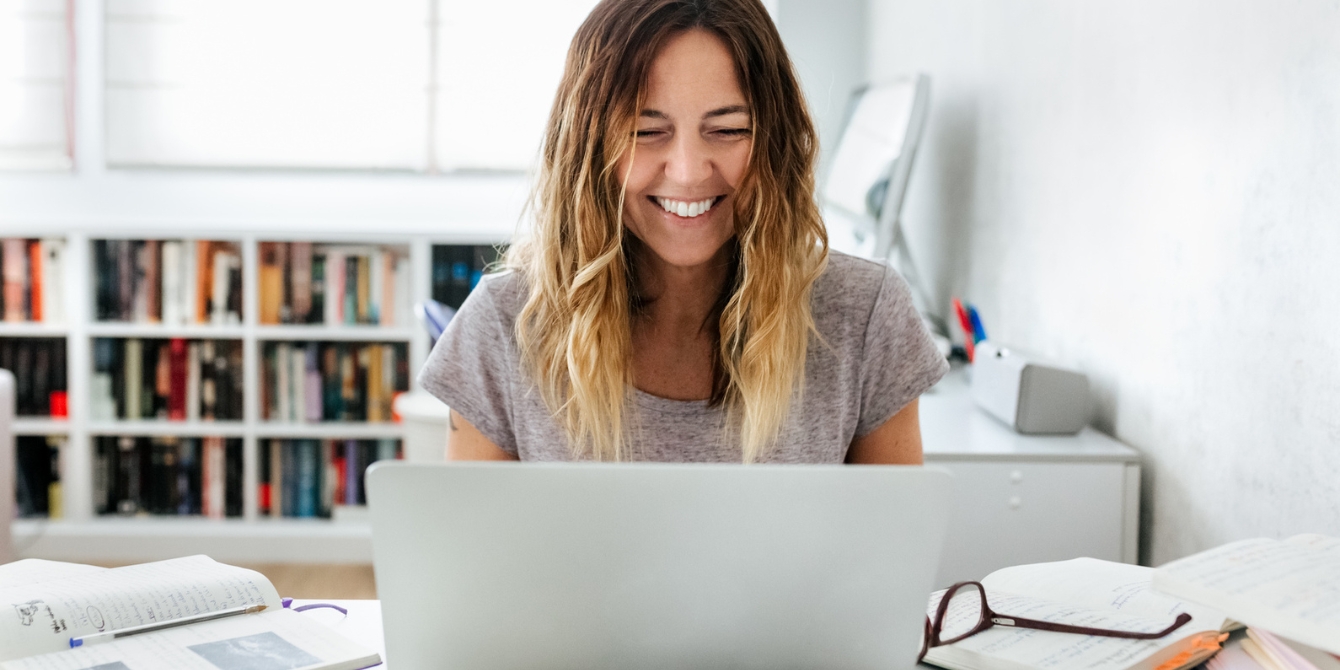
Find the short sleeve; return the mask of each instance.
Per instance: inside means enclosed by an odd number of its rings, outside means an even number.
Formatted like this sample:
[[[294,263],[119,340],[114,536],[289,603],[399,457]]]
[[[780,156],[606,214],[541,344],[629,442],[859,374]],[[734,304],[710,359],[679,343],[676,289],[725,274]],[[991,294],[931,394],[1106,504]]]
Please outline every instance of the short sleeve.
[[[498,303],[499,277],[488,277],[473,290],[435,345],[418,377],[420,386],[449,406],[495,444],[510,454],[518,453],[512,414],[512,385],[517,365],[515,338],[504,322]]]
[[[863,356],[860,366],[861,390],[861,409],[855,435],[859,437],[873,432],[938,381],[950,368],[936,347],[915,307],[907,284],[895,270],[887,267],[866,327]]]

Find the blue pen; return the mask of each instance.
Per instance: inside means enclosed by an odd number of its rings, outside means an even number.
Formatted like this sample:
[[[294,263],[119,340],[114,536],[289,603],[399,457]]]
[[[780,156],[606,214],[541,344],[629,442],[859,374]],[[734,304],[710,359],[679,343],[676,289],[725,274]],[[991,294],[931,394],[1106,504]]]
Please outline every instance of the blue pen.
[[[974,345],[988,338],[978,313],[974,306],[968,305],[967,307],[969,319],[973,330]]]

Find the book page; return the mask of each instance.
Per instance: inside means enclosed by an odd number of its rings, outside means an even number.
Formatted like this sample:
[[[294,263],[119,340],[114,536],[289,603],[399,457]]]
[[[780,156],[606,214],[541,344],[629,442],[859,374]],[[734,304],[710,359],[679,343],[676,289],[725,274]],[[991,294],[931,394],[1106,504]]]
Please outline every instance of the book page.
[[[1328,553],[1340,556],[1340,538],[1337,538],[1319,534],[1300,534],[1284,540],[1284,542],[1297,546]]]
[[[123,670],[249,670],[261,668],[352,670],[380,663],[379,655],[348,640],[326,626],[291,610],[279,609],[256,614],[235,616],[183,627],[121,638],[111,642],[0,663],[0,670]]]
[[[1340,653],[1340,555],[1299,546],[1294,543],[1269,539],[1255,539],[1235,542],[1164,565],[1155,571],[1154,587],[1162,591],[1222,609],[1227,615],[1248,625],[1258,627],[1332,653]]]
[[[0,566],[0,589],[39,583],[63,578],[105,572],[108,568],[81,564],[39,559],[23,559]]]
[[[1161,640],[1137,640],[999,626],[993,627],[952,645],[936,647],[928,651],[925,661],[948,667],[1053,668],[1071,670],[1125,670],[1155,657],[1170,657],[1184,647],[1188,647],[1197,639],[1218,632],[1193,628],[1189,623]],[[1002,616],[1010,615],[1081,626],[1140,632],[1153,632],[1166,627],[1170,622],[1118,612],[1103,611],[993,590],[988,586],[988,600],[992,609]],[[966,598],[955,598],[946,616],[946,620],[976,618],[976,609]],[[943,592],[937,592],[931,599],[927,613],[933,616]]]
[[[61,579],[0,589],[0,661],[69,648],[71,638],[205,613],[234,607],[263,604],[280,609],[281,601],[273,586],[260,573],[218,563],[205,556],[192,556],[65,577]]]
[[[1193,621],[1186,625],[1217,630],[1227,630],[1234,625],[1222,612],[1156,591],[1152,587],[1153,568],[1087,558],[1078,558],[1073,560],[1008,567],[992,573],[982,580],[989,592],[994,589],[1015,593],[1024,593],[1050,600],[1084,606],[1092,609],[1109,610],[1164,620],[1166,625],[1171,624],[1178,614],[1185,612],[1193,615]]]

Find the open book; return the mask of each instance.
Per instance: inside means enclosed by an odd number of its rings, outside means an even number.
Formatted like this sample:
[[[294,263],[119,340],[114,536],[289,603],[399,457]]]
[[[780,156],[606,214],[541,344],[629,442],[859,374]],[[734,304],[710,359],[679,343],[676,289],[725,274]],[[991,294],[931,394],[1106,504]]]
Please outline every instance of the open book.
[[[1023,670],[1027,668],[1047,668],[1071,670],[1167,670],[1194,667],[1219,649],[1222,633],[1238,626],[1218,611],[1159,593],[1151,588],[1152,568],[1079,557],[1068,561],[1015,566],[999,570],[982,579],[991,609],[1003,616],[1011,615],[1088,627],[1144,632],[1165,629],[1183,611],[1193,616],[1192,620],[1163,638],[1155,640],[1137,640],[996,626],[956,643],[929,649],[924,661],[953,670]],[[944,591],[932,594],[927,613],[933,617]],[[957,606],[963,599],[955,598],[945,620],[962,615]]]
[[[1219,608],[1243,623],[1333,654],[1340,654],[1340,539],[1319,535],[1299,535],[1286,540],[1256,539],[1235,542],[1169,563],[1155,570],[1153,584],[1160,591],[1205,605]]]
[[[357,670],[381,663],[379,655],[347,640],[328,627],[285,608],[273,585],[260,573],[215,562],[206,556],[195,556],[112,569],[85,565],[28,559],[0,566],[0,670],[144,670],[156,668],[215,670],[239,670],[243,668],[275,668],[313,670]],[[264,612],[239,615],[119,638],[105,643],[71,648],[71,639],[240,607],[266,605]]]

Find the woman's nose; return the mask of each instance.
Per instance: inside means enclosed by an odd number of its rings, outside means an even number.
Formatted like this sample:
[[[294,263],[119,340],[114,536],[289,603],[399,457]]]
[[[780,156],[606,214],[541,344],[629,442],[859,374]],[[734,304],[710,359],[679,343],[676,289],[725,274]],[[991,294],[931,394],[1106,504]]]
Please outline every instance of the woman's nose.
[[[686,137],[682,135],[675,140],[666,164],[666,177],[676,184],[693,185],[709,180],[713,171],[712,161],[707,149],[697,137]]]

